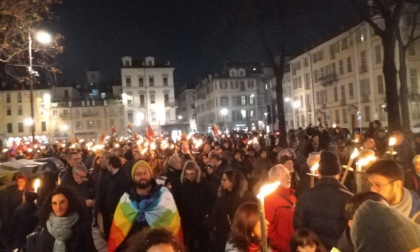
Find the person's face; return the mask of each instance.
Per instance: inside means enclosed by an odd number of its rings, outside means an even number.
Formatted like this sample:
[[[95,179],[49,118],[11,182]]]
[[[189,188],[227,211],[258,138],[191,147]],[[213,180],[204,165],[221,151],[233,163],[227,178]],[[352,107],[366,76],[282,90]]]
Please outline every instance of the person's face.
[[[372,138],[368,138],[365,142],[364,144],[365,148],[374,149],[375,147],[375,142]]]
[[[51,204],[53,212],[57,217],[62,217],[66,215],[69,207],[69,203],[67,198],[62,194],[57,194],[53,196],[51,200]]]
[[[192,169],[188,169],[186,170],[184,175],[187,180],[192,182],[196,181],[197,175],[197,174],[196,170]]]
[[[208,154],[210,152],[211,148],[209,144],[205,144],[203,148],[203,152],[204,154]]]
[[[139,160],[141,157],[141,155],[139,151],[133,151],[133,156],[134,160]]]
[[[264,159],[267,157],[267,152],[263,151],[262,153],[261,151],[260,157]]]
[[[148,187],[151,185],[152,175],[147,167],[141,166],[139,167],[138,167],[134,173],[134,181],[138,188],[143,189],[147,188]]]
[[[235,153],[234,157],[235,159],[236,160],[241,161],[242,160],[241,155],[240,153]]]
[[[261,234],[261,223],[259,220],[254,227],[252,233],[253,231],[253,233],[256,237],[256,238],[260,240],[262,235]],[[265,233],[269,232],[268,231],[268,227],[269,223],[266,219],[265,222]]]
[[[87,174],[86,172],[82,171],[78,171],[74,170],[72,173],[72,175],[74,180],[77,184],[81,184],[86,180]]]
[[[415,162],[415,165],[414,165],[416,173],[419,174],[420,174],[420,161]]]
[[[293,160],[290,160],[286,161],[283,165],[290,171],[294,170],[293,169],[294,164]]]
[[[222,184],[223,189],[230,191],[232,190],[233,186],[232,180],[231,182],[226,175],[227,174],[223,174],[221,181],[221,186]]]
[[[79,164],[81,164],[82,160],[82,158],[81,154],[78,153],[78,154],[71,155],[68,159],[67,157],[67,161],[69,165],[69,166],[74,167]]]
[[[107,159],[104,155],[101,155],[99,158],[99,163],[102,167],[106,167],[107,165],[108,160]]]
[[[319,143],[319,138],[320,137],[316,136],[312,138],[314,143],[317,143],[315,144]]]
[[[209,159],[208,156],[203,156],[203,162],[205,165],[209,163]]]
[[[187,144],[182,144],[181,149],[182,153],[189,153],[189,145]]]
[[[25,189],[26,185],[27,185],[25,180],[21,178],[19,179],[17,179],[16,184],[17,182],[18,190],[23,191]]]
[[[387,178],[383,176],[377,174],[373,174],[368,176],[368,182],[370,186],[370,191],[372,191],[382,195],[386,200],[389,204],[397,203],[399,202],[394,202],[395,199],[398,194],[402,193],[402,189],[398,187],[396,181],[391,181]]]
[[[299,245],[297,248],[297,252],[316,252],[316,244],[312,244],[311,242],[311,244]]]
[[[156,244],[158,245],[154,245],[150,247],[147,251],[148,252],[176,252],[173,247],[172,245],[168,244]]]

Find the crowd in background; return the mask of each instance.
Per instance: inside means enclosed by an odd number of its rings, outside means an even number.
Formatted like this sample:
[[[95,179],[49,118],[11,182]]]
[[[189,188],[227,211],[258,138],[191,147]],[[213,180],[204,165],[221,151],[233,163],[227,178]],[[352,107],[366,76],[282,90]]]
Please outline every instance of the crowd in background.
[[[98,228],[110,251],[145,251],[152,246],[169,245],[176,251],[261,251],[262,242],[261,225],[266,225],[270,251],[330,251],[334,246],[341,251],[385,251],[409,251],[420,247],[420,230],[416,223],[420,223],[420,135],[407,138],[400,132],[390,132],[381,127],[379,121],[374,121],[366,132],[351,135],[346,129],[315,126],[288,131],[288,147],[280,147],[275,134],[233,132],[215,137],[200,134],[184,135],[177,143],[164,138],[152,139],[140,138],[112,139],[99,148],[94,148],[86,142],[71,142],[65,145],[52,145],[37,151],[14,147],[2,153],[9,159],[24,158],[34,154],[62,161],[63,167],[54,166],[44,178],[38,193],[33,192],[31,183],[23,176],[16,177],[17,186],[10,189],[1,202],[1,240],[12,248],[34,251],[95,251],[92,235],[92,226]],[[357,181],[355,172],[341,179],[354,149],[358,149],[360,153],[351,166],[356,169],[357,160],[365,155],[373,155],[377,159],[362,168],[362,181]],[[276,191],[265,198],[266,223],[260,223],[257,195],[261,186],[274,181],[281,182]],[[389,152],[389,137],[394,137],[396,141]],[[130,224],[127,230],[122,227],[121,222]],[[31,240],[36,250],[30,250]],[[316,170],[311,170],[316,164],[320,167]]]

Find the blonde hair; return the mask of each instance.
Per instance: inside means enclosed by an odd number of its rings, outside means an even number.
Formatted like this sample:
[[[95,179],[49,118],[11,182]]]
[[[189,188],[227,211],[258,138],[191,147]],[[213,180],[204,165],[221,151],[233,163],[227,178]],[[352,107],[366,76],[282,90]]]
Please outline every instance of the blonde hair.
[[[196,170],[197,173],[196,180],[197,183],[200,183],[201,179],[201,170],[195,162],[191,161],[188,161],[184,164],[180,178],[181,183],[183,183],[185,178],[185,174],[186,170]]]
[[[420,155],[416,155],[416,157],[415,155],[412,161],[412,162],[414,166],[417,162],[420,162]]]

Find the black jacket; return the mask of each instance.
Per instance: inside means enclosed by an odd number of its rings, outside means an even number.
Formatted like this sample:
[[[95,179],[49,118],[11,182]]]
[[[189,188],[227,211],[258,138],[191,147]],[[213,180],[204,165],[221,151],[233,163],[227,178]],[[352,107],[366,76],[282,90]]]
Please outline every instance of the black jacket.
[[[347,220],[345,216],[345,205],[347,201],[352,195],[344,185],[334,178],[324,177],[317,182],[314,188],[307,190],[301,194],[295,209],[294,222],[295,229],[305,227],[314,231],[328,250],[337,245],[337,242],[347,225]]]
[[[24,245],[26,240],[26,236],[33,232],[39,222],[38,213],[38,209],[37,205],[33,202],[25,202],[17,207],[14,214],[12,221],[13,246],[13,248],[20,248]]]
[[[93,242],[92,235],[88,233],[87,229],[86,229],[82,219],[79,219],[72,227],[72,235],[66,242],[67,252],[97,251]],[[53,250],[55,240],[53,236],[49,233],[45,223],[44,223],[40,232],[40,251],[47,252],[52,252]]]
[[[104,213],[111,214],[113,217],[113,214],[118,203],[121,197],[130,187],[132,182],[130,178],[126,175],[125,171],[121,168],[114,174],[110,174],[108,177],[107,183],[106,188],[107,186],[107,192],[105,198],[105,209]]]

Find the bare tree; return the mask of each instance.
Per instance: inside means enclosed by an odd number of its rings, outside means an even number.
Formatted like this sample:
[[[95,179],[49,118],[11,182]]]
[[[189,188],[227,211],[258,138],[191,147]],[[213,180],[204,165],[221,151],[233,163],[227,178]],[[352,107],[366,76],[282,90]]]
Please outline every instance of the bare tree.
[[[17,80],[22,81],[29,76],[25,68],[28,64],[29,59],[28,53],[29,33],[42,27],[44,22],[52,18],[51,5],[62,3],[61,0],[0,0],[0,62],[6,65],[6,72]],[[53,71],[57,70],[51,63],[54,56],[62,52],[63,48],[58,43],[61,36],[56,34],[52,43],[46,47],[34,42],[32,48],[34,54],[36,55],[33,66],[36,68],[44,68]]]
[[[373,29],[375,34],[379,36],[382,42],[384,58],[383,59],[383,72],[386,88],[386,100],[388,115],[388,125],[391,130],[401,130],[401,121],[397,82],[397,73],[395,60],[396,36],[398,30],[401,17],[405,6],[406,0],[348,0],[349,3],[352,4],[365,21],[368,22]],[[383,21],[383,25],[379,24],[378,17]]]
[[[410,98],[408,90],[407,71],[407,65],[406,58],[408,49],[418,40],[420,40],[420,34],[415,33],[420,13],[420,6],[418,5],[415,6],[407,5],[404,14],[407,18],[405,23],[401,24],[397,30],[396,36],[398,41],[399,59],[399,70],[400,92],[401,113],[402,117],[402,129],[404,133],[411,133],[411,124],[409,110],[409,102]],[[412,94],[411,98],[415,98],[417,96]]]

